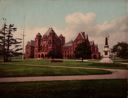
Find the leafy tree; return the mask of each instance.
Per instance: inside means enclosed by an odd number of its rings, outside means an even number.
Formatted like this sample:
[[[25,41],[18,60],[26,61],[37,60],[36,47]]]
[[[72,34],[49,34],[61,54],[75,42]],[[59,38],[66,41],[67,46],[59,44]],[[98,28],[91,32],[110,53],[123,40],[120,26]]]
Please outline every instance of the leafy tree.
[[[116,56],[124,59],[128,59],[128,43],[122,42],[121,42],[117,43],[117,44],[113,46],[112,51],[112,52],[116,54]]]
[[[91,49],[90,45],[86,42],[82,42],[84,43],[80,43],[76,48],[74,52],[76,58],[81,58],[82,60],[83,63],[83,59],[89,59],[91,56]]]
[[[21,39],[19,38],[14,38],[13,33],[18,29],[14,27],[14,24],[10,24],[7,26],[5,22],[4,25],[2,28],[1,30],[0,28],[0,54],[3,58],[3,61],[6,62],[11,61],[11,57],[13,56],[17,56],[23,54],[20,52],[18,52],[22,50],[20,43],[21,43]]]
[[[49,51],[49,52],[47,56],[53,58],[51,59],[58,58],[62,58],[61,52],[60,54],[57,50],[53,50]]]

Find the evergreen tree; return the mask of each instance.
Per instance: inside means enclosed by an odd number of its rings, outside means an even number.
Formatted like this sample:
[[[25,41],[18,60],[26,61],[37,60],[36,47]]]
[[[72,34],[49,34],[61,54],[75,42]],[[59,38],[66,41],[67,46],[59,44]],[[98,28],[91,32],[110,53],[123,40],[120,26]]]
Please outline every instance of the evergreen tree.
[[[18,51],[21,51],[22,50],[21,45],[22,42],[20,38],[14,38],[14,34],[13,33],[18,29],[14,27],[14,24],[10,24],[7,26],[5,22],[4,25],[2,28],[1,30],[0,28],[0,54],[3,58],[3,61],[6,62],[11,61],[11,57],[21,55],[22,53]]]

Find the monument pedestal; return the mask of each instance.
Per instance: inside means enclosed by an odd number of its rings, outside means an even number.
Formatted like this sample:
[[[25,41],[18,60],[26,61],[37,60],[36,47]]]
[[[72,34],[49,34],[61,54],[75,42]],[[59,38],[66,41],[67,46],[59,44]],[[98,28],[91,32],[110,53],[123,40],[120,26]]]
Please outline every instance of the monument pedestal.
[[[106,36],[105,40],[105,44],[103,52],[103,57],[100,62],[103,63],[113,63],[113,62],[110,58],[110,51],[108,43],[108,38]]]
[[[113,63],[113,61],[109,58],[102,58],[100,62],[103,63]]]

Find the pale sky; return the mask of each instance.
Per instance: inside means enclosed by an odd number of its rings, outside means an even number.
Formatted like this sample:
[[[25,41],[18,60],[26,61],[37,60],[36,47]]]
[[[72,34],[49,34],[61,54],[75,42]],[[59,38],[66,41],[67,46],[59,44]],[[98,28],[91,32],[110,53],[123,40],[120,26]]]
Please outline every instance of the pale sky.
[[[7,19],[6,23],[14,23],[18,30],[16,33],[17,36],[21,37],[22,32],[24,27],[25,31],[25,43],[30,40],[33,40],[36,34],[39,32],[43,35],[48,29],[49,27],[53,27],[53,28],[58,35],[62,34],[66,37],[66,41],[68,41],[74,38],[79,32],[83,32],[84,31],[89,35],[90,39],[95,41],[95,43],[99,45],[100,50],[101,52],[104,42],[104,38],[106,34],[106,32],[110,36],[109,40],[110,46],[111,46],[119,41],[128,41],[126,37],[128,34],[128,15],[127,17],[128,9],[128,0],[0,0],[0,26],[2,25],[3,21],[2,22],[2,17],[6,18]]]

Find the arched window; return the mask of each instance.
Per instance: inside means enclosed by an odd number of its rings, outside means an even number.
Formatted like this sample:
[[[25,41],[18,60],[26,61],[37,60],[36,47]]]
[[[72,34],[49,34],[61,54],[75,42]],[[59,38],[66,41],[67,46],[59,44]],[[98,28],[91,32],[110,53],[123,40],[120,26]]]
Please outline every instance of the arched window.
[[[45,55],[41,54],[41,57],[44,58],[44,56]]]

